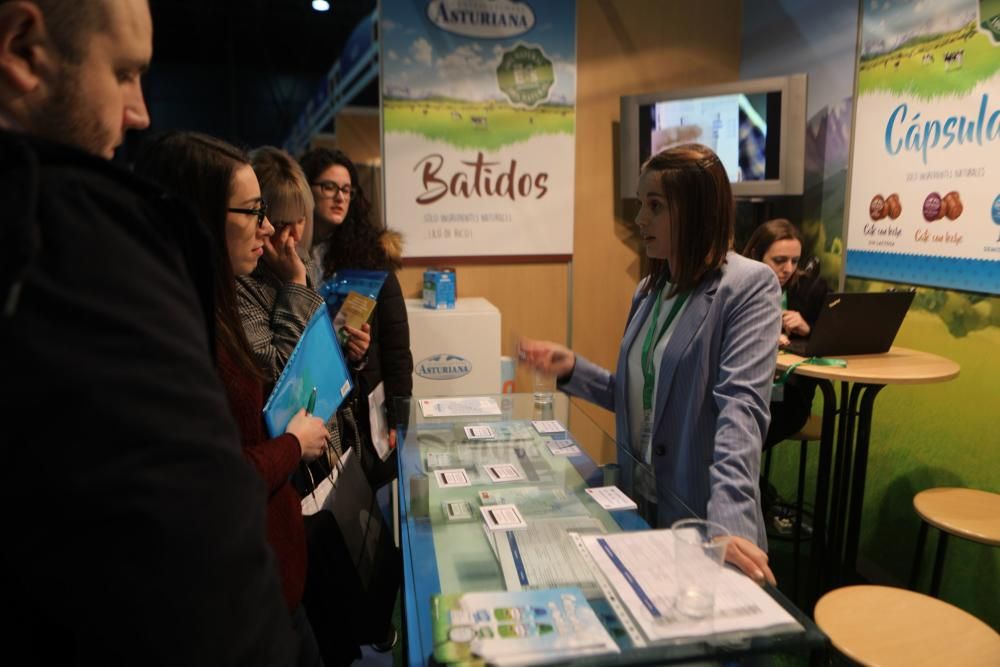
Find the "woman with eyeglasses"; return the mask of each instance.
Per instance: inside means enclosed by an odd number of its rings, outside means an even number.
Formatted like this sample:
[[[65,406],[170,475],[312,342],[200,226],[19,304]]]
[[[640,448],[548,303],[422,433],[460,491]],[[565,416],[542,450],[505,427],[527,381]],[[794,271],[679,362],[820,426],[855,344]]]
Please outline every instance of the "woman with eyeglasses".
[[[312,188],[315,200],[313,254],[323,280],[344,269],[385,270],[388,274],[379,294],[372,318],[371,339],[365,365],[359,374],[358,424],[364,428],[368,423],[366,397],[380,382],[384,383],[388,423],[392,428],[403,415],[395,414],[395,398],[412,396],[412,377],[413,367],[405,302],[395,272],[400,266],[401,243],[398,233],[379,229],[370,218],[370,205],[359,183],[358,172],[353,162],[342,151],[319,148],[307,152],[299,161]],[[367,469],[373,485],[377,486],[395,476],[394,457],[382,465]],[[390,445],[395,446],[396,429],[390,428]]]
[[[248,340],[259,363],[273,383],[280,374],[311,317],[324,302],[317,293],[307,268],[313,233],[314,198],[311,189],[298,163],[283,150],[268,145],[250,152],[251,163],[269,207],[268,218],[275,230],[273,235],[264,239],[262,260],[250,274],[237,277],[237,295],[239,310]],[[344,325],[350,337],[344,351],[350,361],[358,363],[365,357],[370,341],[370,325],[366,324],[360,329]]]
[[[244,455],[260,474],[267,489],[261,500],[267,507],[267,538],[276,555],[283,588],[293,624],[302,639],[298,665],[322,665],[313,633],[301,604],[306,570],[306,543],[299,496],[288,480],[301,461],[311,461],[323,454],[327,445],[327,430],[322,420],[299,411],[292,419],[283,435],[268,439],[262,416],[264,375],[245,337],[236,304],[236,277],[252,273],[264,251],[265,241],[274,233],[256,176],[245,153],[218,139],[196,133],[172,131],[152,141],[144,149],[136,165],[136,171],[191,204],[215,241],[215,259],[213,267],[193,267],[215,273],[215,309],[217,370],[228,395],[231,413],[241,432]]]

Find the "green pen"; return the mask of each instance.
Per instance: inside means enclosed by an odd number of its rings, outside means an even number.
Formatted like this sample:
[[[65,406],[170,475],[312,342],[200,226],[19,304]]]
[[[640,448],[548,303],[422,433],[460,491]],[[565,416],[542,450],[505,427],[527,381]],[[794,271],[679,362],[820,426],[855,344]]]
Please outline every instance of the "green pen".
[[[315,406],[317,395],[318,388],[314,386],[312,389],[306,408],[306,413],[310,415],[313,413]]]

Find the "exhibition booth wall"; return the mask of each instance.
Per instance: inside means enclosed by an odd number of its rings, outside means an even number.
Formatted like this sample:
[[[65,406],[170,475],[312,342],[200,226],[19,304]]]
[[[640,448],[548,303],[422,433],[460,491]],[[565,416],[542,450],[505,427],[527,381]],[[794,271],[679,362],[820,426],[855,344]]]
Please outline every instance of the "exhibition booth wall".
[[[896,340],[897,345],[930,352],[958,362],[962,373],[951,383],[916,387],[887,387],[878,397],[878,413],[872,427],[859,560],[860,573],[875,582],[905,585],[910,575],[919,524],[911,499],[927,487],[956,486],[999,492],[1000,459],[992,410],[1000,368],[1000,298],[985,294],[917,286],[917,295]],[[845,271],[846,238],[845,207],[859,7],[855,0],[809,0],[805,2],[746,0],[743,4],[742,49],[740,75],[744,79],[806,71],[809,76],[806,189],[802,202],[802,226],[810,250],[821,258],[823,274],[834,286]],[[997,628],[1000,622],[996,591],[1000,588],[1000,554],[996,549],[962,540],[953,540],[945,564],[941,596]],[[797,477],[797,447],[778,448],[772,477],[789,496],[793,494]],[[851,278],[847,264],[846,291],[876,291],[910,286]],[[924,562],[931,562],[935,540],[930,540]],[[930,569],[926,566],[921,590],[927,591]]]

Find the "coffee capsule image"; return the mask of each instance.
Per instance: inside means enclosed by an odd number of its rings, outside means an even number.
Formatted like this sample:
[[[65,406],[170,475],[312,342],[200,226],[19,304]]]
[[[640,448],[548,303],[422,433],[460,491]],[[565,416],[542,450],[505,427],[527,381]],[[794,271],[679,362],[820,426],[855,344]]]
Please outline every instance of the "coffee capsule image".
[[[950,220],[954,220],[961,216],[964,207],[960,199],[960,194],[956,191],[951,191],[943,197],[942,204],[943,214]]]
[[[923,206],[923,213],[924,219],[928,222],[932,222],[940,219],[943,215],[942,197],[936,192],[931,192],[925,199]]]
[[[897,193],[893,193],[886,199],[885,203],[887,212],[890,219],[895,220],[899,218],[902,212],[902,208],[899,196]]]
[[[879,193],[872,198],[869,209],[870,216],[873,221],[877,221],[883,219],[887,215],[886,207],[886,203],[883,197]]]

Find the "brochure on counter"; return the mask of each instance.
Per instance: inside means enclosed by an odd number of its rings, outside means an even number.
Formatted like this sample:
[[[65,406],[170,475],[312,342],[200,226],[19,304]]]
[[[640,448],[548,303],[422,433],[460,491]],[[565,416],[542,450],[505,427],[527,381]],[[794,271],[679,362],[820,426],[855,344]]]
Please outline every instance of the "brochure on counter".
[[[436,595],[432,598],[432,629],[435,660],[441,664],[514,666],[567,662],[579,657],[619,653],[618,647],[578,588],[556,588],[547,590],[512,592],[485,592]]]
[[[674,539],[671,529],[662,529],[600,535],[581,535],[574,538],[578,547],[589,556],[646,641],[651,643],[688,639],[695,640],[709,635],[750,632],[761,634],[803,631],[802,626],[758,584],[743,574],[725,566],[719,571],[716,586],[715,612],[710,618],[690,619],[677,612],[674,603],[677,591],[674,558]]]
[[[422,399],[418,401],[423,417],[427,418],[438,417],[487,416],[498,416],[502,414],[500,407],[495,399],[491,397],[458,397],[456,398],[444,398]]]

